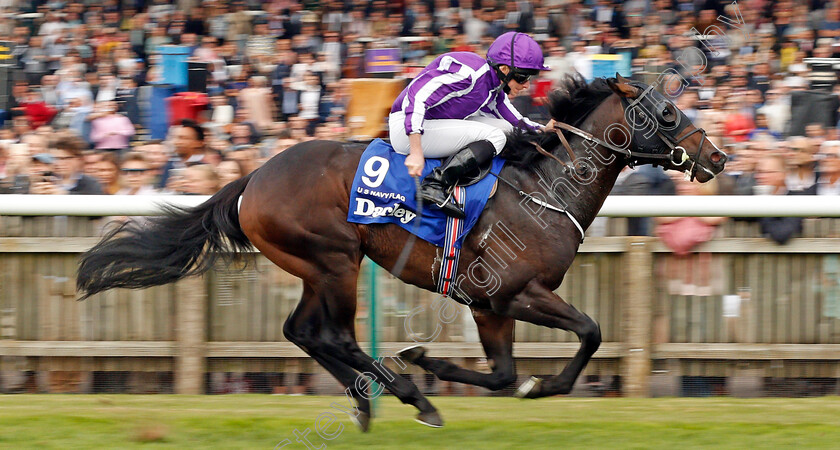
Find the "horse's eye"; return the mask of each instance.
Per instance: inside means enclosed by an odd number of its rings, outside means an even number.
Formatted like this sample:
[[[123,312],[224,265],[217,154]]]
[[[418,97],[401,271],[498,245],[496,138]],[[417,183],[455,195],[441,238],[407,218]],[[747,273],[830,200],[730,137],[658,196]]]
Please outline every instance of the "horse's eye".
[[[670,105],[665,105],[660,113],[660,120],[666,124],[671,124],[676,120],[676,116]]]

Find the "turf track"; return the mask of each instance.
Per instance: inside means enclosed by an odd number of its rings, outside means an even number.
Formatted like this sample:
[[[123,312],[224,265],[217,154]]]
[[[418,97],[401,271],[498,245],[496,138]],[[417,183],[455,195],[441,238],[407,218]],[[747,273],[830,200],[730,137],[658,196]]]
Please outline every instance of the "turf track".
[[[285,439],[292,441],[285,449],[302,449],[308,447],[296,441],[295,430],[302,432],[309,428],[312,448],[379,448],[404,449],[579,448],[838,448],[840,444],[840,398],[834,397],[803,399],[742,399],[720,398],[690,399],[588,399],[554,398],[528,402],[507,398],[431,398],[447,422],[443,429],[432,429],[413,422],[414,410],[389,397],[381,398],[371,432],[362,435],[345,416],[329,405],[344,398],[252,395],[208,396],[70,395],[0,395],[0,448],[231,448],[272,449]],[[322,440],[315,432],[315,421],[321,412],[334,412],[340,421],[326,429],[338,435],[331,441]]]

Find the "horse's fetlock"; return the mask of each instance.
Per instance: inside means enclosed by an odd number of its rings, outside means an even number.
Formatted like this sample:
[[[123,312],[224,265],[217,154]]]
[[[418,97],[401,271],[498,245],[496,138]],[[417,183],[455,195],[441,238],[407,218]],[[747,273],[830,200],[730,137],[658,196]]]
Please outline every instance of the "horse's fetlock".
[[[489,390],[497,391],[505,388],[513,383],[517,380],[517,375],[513,372],[509,372],[498,372],[494,375],[492,380],[487,387]]]
[[[559,395],[565,395],[570,394],[573,389],[574,385],[574,382],[563,382],[558,386],[557,393]]]

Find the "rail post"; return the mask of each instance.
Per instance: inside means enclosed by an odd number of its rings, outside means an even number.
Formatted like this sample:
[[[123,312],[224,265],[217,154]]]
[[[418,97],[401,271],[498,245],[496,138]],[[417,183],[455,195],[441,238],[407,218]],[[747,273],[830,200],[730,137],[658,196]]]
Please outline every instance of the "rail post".
[[[193,276],[179,281],[176,285],[176,312],[177,316],[176,335],[177,349],[175,365],[175,393],[180,394],[188,394],[195,395],[204,393],[204,384],[206,368],[207,312],[207,280],[203,277],[197,277]]]
[[[622,334],[625,345],[625,353],[622,358],[621,367],[623,394],[628,397],[648,397],[650,392],[651,352],[651,321],[653,298],[653,266],[652,249],[653,237],[627,237],[628,247],[624,266],[625,290],[625,298],[622,305]]]

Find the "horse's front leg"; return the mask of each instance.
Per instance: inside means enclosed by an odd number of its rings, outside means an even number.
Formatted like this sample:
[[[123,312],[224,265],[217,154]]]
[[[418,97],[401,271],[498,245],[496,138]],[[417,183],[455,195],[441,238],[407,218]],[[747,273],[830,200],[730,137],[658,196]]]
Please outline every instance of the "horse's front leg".
[[[491,312],[477,312],[473,314],[477,325],[479,336],[492,372],[488,374],[462,368],[446,360],[432,358],[425,356],[425,349],[421,346],[415,346],[402,350],[398,354],[401,358],[419,366],[435,375],[440,379],[446,381],[451,381],[480,386],[495,391],[505,388],[516,380],[516,373],[512,350],[514,323],[514,319],[497,315]]]
[[[579,311],[536,280],[531,280],[524,289],[511,300],[494,304],[494,310],[511,318],[549,327],[562,329],[574,332],[580,338],[581,346],[571,361],[560,374],[545,380],[532,378],[519,388],[516,395],[525,398],[536,398],[569,393],[578,377],[600,345],[601,337],[599,325],[592,319]]]

